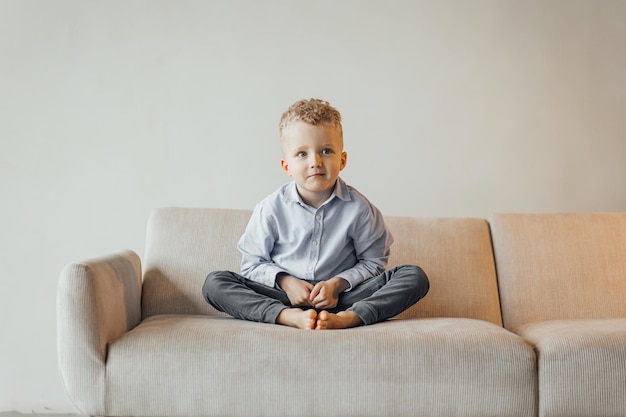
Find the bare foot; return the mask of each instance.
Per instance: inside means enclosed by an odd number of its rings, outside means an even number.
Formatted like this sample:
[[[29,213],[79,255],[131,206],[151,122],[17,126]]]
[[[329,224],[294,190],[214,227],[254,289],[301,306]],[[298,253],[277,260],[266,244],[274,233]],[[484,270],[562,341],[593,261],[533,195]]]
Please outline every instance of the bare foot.
[[[315,328],[316,330],[333,329],[342,329],[354,327],[361,325],[363,323],[358,315],[351,311],[343,311],[336,314],[330,313],[326,311],[321,311],[317,318],[317,324]]]
[[[314,309],[304,310],[297,308],[284,308],[279,314],[276,320],[276,323],[302,329],[308,329],[312,330],[315,329],[317,313]]]

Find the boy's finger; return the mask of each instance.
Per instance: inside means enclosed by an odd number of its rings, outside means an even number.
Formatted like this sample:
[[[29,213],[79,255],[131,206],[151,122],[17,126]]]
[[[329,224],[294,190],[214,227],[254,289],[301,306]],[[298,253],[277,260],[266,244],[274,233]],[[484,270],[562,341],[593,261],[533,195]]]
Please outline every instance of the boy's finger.
[[[328,300],[320,296],[318,296],[317,299],[312,300],[312,302],[315,308],[322,309],[327,308],[329,303],[328,304]]]
[[[311,290],[310,296],[310,300],[314,300],[320,292],[320,285],[318,282],[318,284],[314,286]]]

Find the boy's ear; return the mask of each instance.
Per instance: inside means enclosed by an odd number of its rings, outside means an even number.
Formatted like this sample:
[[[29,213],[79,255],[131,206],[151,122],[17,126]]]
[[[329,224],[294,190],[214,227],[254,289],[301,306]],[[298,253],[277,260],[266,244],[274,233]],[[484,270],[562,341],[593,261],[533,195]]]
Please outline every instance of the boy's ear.
[[[346,152],[342,152],[341,156],[340,169],[341,170],[343,170],[345,167],[347,163],[347,154]]]
[[[289,167],[287,162],[283,159],[282,158],[280,162],[283,170],[286,174],[290,176]]]

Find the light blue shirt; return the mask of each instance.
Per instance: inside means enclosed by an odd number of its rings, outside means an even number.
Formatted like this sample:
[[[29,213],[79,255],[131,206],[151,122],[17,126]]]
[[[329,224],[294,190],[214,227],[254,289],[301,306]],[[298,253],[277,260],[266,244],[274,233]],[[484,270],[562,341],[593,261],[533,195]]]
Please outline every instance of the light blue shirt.
[[[286,273],[297,278],[313,281],[322,281],[338,276],[348,281],[350,289],[367,279],[383,273],[387,263],[393,238],[386,226],[381,212],[355,189],[347,185],[339,178],[332,194],[326,202],[316,209],[304,203],[297,191],[295,181],[286,184],[257,204],[245,231],[238,243],[238,248],[242,254],[241,271],[245,277],[274,288],[277,273]]]

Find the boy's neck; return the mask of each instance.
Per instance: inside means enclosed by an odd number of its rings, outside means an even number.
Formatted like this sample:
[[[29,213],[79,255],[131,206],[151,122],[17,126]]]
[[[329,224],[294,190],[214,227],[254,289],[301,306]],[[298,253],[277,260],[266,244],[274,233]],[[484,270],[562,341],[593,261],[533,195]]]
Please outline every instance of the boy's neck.
[[[300,197],[304,203],[316,209],[322,206],[332,195],[334,191],[335,187],[334,187],[329,190],[323,192],[317,193],[303,193],[296,184],[296,189]]]

